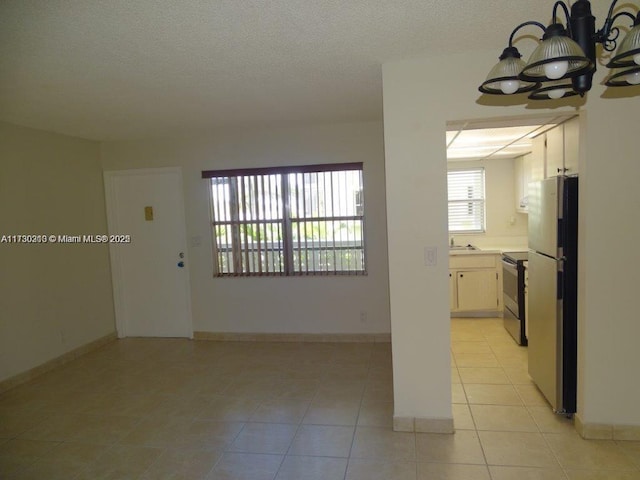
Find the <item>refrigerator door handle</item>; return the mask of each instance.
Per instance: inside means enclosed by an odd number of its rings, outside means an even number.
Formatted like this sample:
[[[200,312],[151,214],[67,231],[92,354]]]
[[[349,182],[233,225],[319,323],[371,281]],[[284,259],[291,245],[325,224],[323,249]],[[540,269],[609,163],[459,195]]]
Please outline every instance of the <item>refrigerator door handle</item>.
[[[556,283],[557,289],[556,299],[561,300],[563,299],[563,287],[562,289],[563,281],[563,272],[558,270],[557,275],[557,285]]]

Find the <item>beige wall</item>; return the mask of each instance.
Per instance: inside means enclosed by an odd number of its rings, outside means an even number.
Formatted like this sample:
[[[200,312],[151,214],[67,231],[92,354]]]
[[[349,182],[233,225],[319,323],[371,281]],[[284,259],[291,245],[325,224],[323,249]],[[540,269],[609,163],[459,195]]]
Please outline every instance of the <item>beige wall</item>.
[[[422,261],[424,245],[436,245],[440,253],[446,251],[446,228],[445,127],[447,120],[476,119],[535,113],[521,105],[509,107],[479,105],[477,88],[496,61],[501,45],[494,51],[479,51],[445,57],[426,58],[390,63],[383,66],[387,199],[389,242],[391,309],[396,416],[451,417],[448,338],[449,328],[446,263],[441,261],[436,267],[425,267]],[[639,130],[640,92],[635,88],[635,97],[624,99],[603,99],[601,82],[604,68],[600,68],[585,106],[582,131],[584,146],[580,169],[579,346],[579,415],[584,423],[640,425],[640,382],[635,381],[640,354],[637,344],[640,333],[637,311],[635,270],[640,257],[628,240],[640,237],[637,208],[640,203],[640,191],[635,185],[640,174],[636,137]],[[597,17],[606,16],[605,6],[599,5],[593,8]],[[446,88],[443,88],[441,72],[446,72]],[[558,112],[571,110],[559,107]],[[416,224],[417,214],[422,222]]]
[[[179,166],[183,170],[189,263],[194,331],[253,333],[386,333],[390,331],[388,288],[384,169],[383,130],[381,122],[351,124],[339,124],[309,127],[257,129],[220,131],[212,134],[151,141],[127,142],[107,142],[102,145],[102,162],[105,170],[170,166]],[[239,278],[213,278],[213,266],[209,206],[209,183],[201,178],[201,170],[267,166],[333,163],[340,162],[364,162],[365,205],[368,276],[349,277]],[[361,320],[361,311],[366,313],[366,322]]]
[[[586,158],[582,159],[585,166],[580,185],[580,208],[583,213],[580,218],[579,350],[579,413],[584,423],[624,424],[640,426],[640,384],[637,370],[640,363],[640,323],[638,314],[637,271],[640,264],[640,254],[634,243],[640,236],[640,225],[638,211],[640,204],[640,190],[638,186],[640,171],[637,136],[640,131],[640,96],[623,100],[590,99],[587,112]],[[640,88],[636,88],[636,95],[640,95]]]
[[[105,245],[19,244],[1,243],[0,248],[0,380],[14,376],[115,331],[108,250]],[[0,123],[0,235],[19,234],[101,234],[106,232],[106,218],[98,143]]]
[[[445,113],[445,94],[440,85],[430,92],[430,71],[442,71],[441,65],[433,62],[414,60],[383,65],[383,81],[385,164],[388,227],[389,273],[394,389],[394,415],[397,419],[426,418],[435,420],[452,418],[451,399],[449,303],[447,228],[447,202],[445,128],[448,117]],[[436,266],[424,266],[424,247],[438,247]]]

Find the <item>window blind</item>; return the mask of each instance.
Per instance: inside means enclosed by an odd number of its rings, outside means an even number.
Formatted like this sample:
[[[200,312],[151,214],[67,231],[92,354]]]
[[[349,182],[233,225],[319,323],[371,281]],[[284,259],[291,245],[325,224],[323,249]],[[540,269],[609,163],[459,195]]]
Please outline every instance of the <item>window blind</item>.
[[[204,171],[201,176],[211,181],[211,207],[216,263],[216,276],[250,276],[342,274],[357,275],[365,274],[364,227],[362,163],[352,163],[234,170]]]
[[[448,214],[449,232],[481,233],[485,231],[485,187],[484,168],[474,168],[476,169],[452,170],[448,172]]]

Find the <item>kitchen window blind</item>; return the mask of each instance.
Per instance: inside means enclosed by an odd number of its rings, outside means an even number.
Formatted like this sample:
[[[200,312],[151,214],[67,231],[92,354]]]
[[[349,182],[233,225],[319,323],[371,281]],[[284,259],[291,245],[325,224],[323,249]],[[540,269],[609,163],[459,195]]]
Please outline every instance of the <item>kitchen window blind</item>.
[[[484,168],[476,168],[460,170],[450,170],[447,175],[448,183],[448,221],[450,233],[481,233],[485,231],[485,183]]]
[[[213,171],[204,171],[201,176],[210,180],[210,192],[216,276],[351,275],[366,275],[364,240],[364,207],[362,163],[353,163]]]

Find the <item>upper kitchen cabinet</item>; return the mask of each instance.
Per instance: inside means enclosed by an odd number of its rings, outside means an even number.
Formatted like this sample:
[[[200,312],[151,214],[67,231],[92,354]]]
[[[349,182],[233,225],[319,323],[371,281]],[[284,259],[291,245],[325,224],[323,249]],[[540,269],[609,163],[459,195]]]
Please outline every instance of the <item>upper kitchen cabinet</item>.
[[[546,134],[543,133],[532,139],[532,151],[530,163],[531,182],[538,181],[545,179],[545,168],[546,146]]]
[[[579,117],[576,116],[564,123],[564,168],[565,174],[570,175],[578,174],[579,168],[579,138],[580,122]]]
[[[532,145],[532,154],[531,181],[536,181],[559,175],[578,175],[579,139],[579,118],[576,116],[534,138]]]
[[[533,154],[531,153],[518,157],[514,161],[514,181],[515,191],[516,211],[520,213],[528,213],[528,185],[532,180],[531,167]]]
[[[564,123],[556,127],[551,129],[546,132],[546,162],[545,169],[546,173],[545,178],[562,175],[564,171]]]

